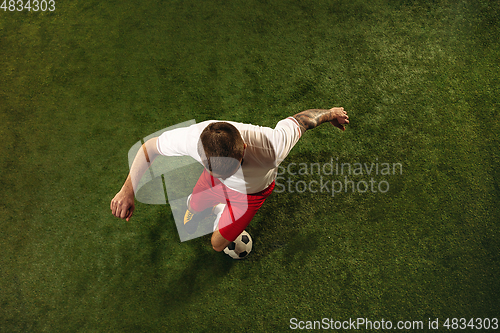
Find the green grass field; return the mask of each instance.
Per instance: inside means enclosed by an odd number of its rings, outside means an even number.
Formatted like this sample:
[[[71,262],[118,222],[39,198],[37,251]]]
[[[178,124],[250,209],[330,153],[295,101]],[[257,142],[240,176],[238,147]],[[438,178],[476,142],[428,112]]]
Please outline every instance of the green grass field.
[[[427,332],[429,319],[439,318],[442,332],[445,318],[500,318],[500,116],[498,99],[500,95],[500,3],[496,1],[395,0],[281,1],[56,1],[54,12],[0,11],[0,315],[0,332],[280,332],[290,330],[290,318],[309,321],[327,318],[342,321],[359,318],[380,321],[422,321]],[[289,191],[272,194],[247,229],[254,239],[253,253],[244,261],[236,261],[211,249],[209,236],[181,243],[168,205],[137,204],[134,217],[128,222],[113,217],[108,206],[128,174],[127,152],[135,142],[156,131],[187,120],[229,120],[273,127],[279,120],[309,108],[326,108],[343,105],[352,120],[345,133],[327,124],[306,133],[284,163],[329,163],[332,158],[340,163],[400,163],[402,172],[386,175],[349,175],[351,181],[385,181],[391,186],[386,193],[350,191],[335,194]],[[289,175],[293,185],[320,181],[320,174]],[[344,175],[322,176],[326,179],[344,181]]]

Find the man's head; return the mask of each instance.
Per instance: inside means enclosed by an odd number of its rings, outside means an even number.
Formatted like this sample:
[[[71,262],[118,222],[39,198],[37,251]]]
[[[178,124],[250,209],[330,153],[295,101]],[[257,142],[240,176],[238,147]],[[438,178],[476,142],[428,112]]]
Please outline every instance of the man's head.
[[[226,122],[215,122],[209,124],[201,133],[198,145],[198,152],[206,169],[212,173],[216,178],[228,178],[236,172],[240,166],[246,146],[238,130],[232,125]]]

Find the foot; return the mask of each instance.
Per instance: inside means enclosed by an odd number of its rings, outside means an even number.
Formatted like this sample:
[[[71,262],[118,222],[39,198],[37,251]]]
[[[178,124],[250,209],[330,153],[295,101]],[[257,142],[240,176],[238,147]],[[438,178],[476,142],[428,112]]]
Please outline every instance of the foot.
[[[209,209],[206,210],[200,213],[194,213],[188,209],[187,208],[184,218],[184,225],[185,225],[191,221],[196,220],[200,218],[202,219],[208,216],[208,213],[207,215]],[[210,212],[209,214],[216,215],[221,214],[224,209],[226,205],[221,203],[220,203],[210,208]]]
[[[192,212],[189,208],[190,208],[190,204],[191,195],[189,195],[187,200],[187,204],[188,208],[185,213],[183,223],[184,221],[184,228],[188,234],[192,234],[196,232],[199,223],[202,218],[200,218],[200,214]]]
[[[189,195],[187,199],[187,209],[185,213],[183,223],[184,221],[184,228],[188,234],[194,234],[198,228],[199,222],[205,219],[211,214],[216,215],[223,212],[222,211],[226,205],[219,204],[213,207],[208,208],[201,212],[195,212],[191,209],[190,204],[191,195]]]
[[[187,209],[184,217],[184,225],[185,225],[192,221],[196,214],[193,213]]]
[[[212,215],[217,215],[221,213],[224,209],[226,205],[225,203],[220,203],[214,206],[213,206],[211,211]]]
[[[219,221],[222,214],[226,206],[226,204],[219,203],[219,204],[213,207],[212,210],[212,214],[216,216],[214,222],[214,224],[213,231],[217,230]]]
[[[192,234],[196,232],[199,223],[199,219],[196,218],[196,214],[194,214],[188,210],[187,209],[184,218],[184,228],[188,234]]]

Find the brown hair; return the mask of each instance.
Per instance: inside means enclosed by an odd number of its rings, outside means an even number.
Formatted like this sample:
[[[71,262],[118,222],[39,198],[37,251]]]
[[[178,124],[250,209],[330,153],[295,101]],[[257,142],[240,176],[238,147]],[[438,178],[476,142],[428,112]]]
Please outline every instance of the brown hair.
[[[239,165],[240,161],[243,157],[244,151],[244,142],[238,130],[232,125],[226,122],[212,122],[201,133],[198,145],[198,152],[206,169],[223,178],[231,176],[235,171]]]

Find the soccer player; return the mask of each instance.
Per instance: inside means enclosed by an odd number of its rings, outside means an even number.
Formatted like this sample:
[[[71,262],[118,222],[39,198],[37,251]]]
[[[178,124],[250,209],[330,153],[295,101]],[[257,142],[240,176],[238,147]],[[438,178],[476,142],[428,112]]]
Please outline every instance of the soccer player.
[[[344,124],[349,124],[349,117],[341,106],[329,109],[316,109],[306,110],[278,122],[274,129],[241,123],[209,120],[183,128],[167,131],[160,135],[145,142],[133,161],[130,172],[122,188],[111,201],[110,207],[113,215],[129,221],[135,209],[134,192],[141,177],[158,155],[173,156],[191,156],[205,167],[188,200],[184,223],[186,227],[196,223],[197,217],[203,212],[211,209],[217,215],[211,240],[214,251],[221,251],[245,229],[265,200],[273,191],[279,165],[286,157],[302,135],[307,131],[327,122],[345,131]]]

